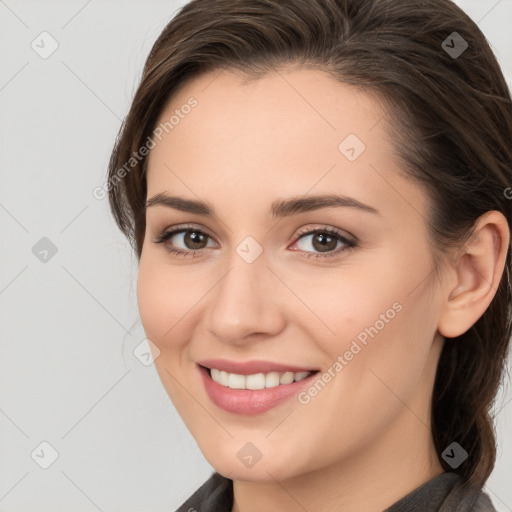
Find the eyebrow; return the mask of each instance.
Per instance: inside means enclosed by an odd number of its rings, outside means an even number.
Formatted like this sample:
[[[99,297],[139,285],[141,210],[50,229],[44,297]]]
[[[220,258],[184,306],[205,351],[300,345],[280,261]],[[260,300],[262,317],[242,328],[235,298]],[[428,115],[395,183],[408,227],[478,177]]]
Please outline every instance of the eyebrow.
[[[347,196],[337,195],[323,195],[294,197],[283,200],[280,199],[273,202],[269,211],[270,215],[275,218],[280,218],[302,213],[330,207],[343,207],[356,208],[362,211],[379,214],[378,210],[355,199]],[[213,206],[208,202],[200,200],[195,200],[187,199],[175,196],[170,196],[165,193],[159,193],[146,201],[145,209],[159,205],[179,210],[184,212],[212,217],[216,215]]]

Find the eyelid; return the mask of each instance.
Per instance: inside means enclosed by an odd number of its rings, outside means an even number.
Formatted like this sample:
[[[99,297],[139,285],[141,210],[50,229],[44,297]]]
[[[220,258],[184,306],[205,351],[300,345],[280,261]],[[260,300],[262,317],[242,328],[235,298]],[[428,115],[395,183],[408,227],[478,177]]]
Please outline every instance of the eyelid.
[[[191,231],[198,232],[207,236],[211,240],[218,244],[214,237],[209,234],[207,229],[200,225],[192,224],[181,224],[169,227],[159,230],[152,242],[159,244],[160,243],[165,244],[171,238],[179,234],[184,233]],[[192,252],[199,253],[207,249],[205,248],[192,251],[194,250],[188,250],[178,249],[177,252],[181,251],[186,252]]]
[[[324,254],[320,252],[303,251],[294,249],[294,251],[303,252],[305,258],[312,258],[324,259],[333,258],[353,249],[359,245],[359,240],[353,235],[343,230],[326,225],[317,224],[316,227],[307,226],[299,230],[294,239],[292,246],[307,236],[314,235],[318,233],[326,233],[331,234],[341,242],[345,244],[345,248],[339,248]],[[190,223],[187,223],[170,227],[160,231],[153,243],[165,243],[174,236],[189,231],[194,231],[205,235],[217,244],[219,243],[209,234],[207,229],[198,224]],[[209,248],[195,249],[185,249],[167,248],[168,253],[175,253],[175,256],[200,255]]]
[[[318,232],[325,233],[325,232],[334,234],[346,240],[355,244],[358,243],[358,238],[344,230],[337,228],[332,227],[328,225],[321,225],[320,223],[319,227],[309,227],[301,228],[297,234],[296,239],[294,243],[300,239],[302,235],[309,234],[313,234]]]
[[[294,243],[304,234],[312,234],[312,232],[331,232],[340,236],[354,243],[358,242],[358,238],[344,230],[337,228],[331,227],[328,225],[316,224],[317,227],[305,226],[307,227],[302,228],[297,232]],[[199,231],[214,239],[214,237],[208,233],[208,229],[199,224],[191,223],[187,223],[183,224],[180,224],[159,230],[159,235],[165,234],[171,232],[175,232],[189,230]]]
[[[324,226],[314,228],[308,227],[301,229],[297,235],[295,240],[290,247],[292,247],[300,242],[309,236],[314,236],[317,234],[326,234],[342,244],[342,246],[330,251],[324,253],[297,249],[292,249],[292,251],[298,252],[300,257],[307,259],[312,259],[319,260],[326,263],[333,260],[336,261],[341,257],[350,252],[354,249],[359,246],[359,241],[356,237],[339,229],[324,225]]]
[[[191,223],[186,223],[182,224],[174,225],[164,228],[161,230],[157,230],[156,238],[160,237],[169,233],[177,234],[178,232],[191,231],[200,232],[206,235],[212,240],[216,239],[211,235],[209,234],[209,230],[203,226],[199,224]]]

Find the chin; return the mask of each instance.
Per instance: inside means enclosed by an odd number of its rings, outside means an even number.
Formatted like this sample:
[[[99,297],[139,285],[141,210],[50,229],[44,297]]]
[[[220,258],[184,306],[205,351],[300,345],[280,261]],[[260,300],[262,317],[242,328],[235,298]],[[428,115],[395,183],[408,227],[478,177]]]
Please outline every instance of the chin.
[[[243,461],[239,459],[237,455],[233,457],[231,450],[229,453],[217,454],[205,457],[215,471],[228,478],[235,480],[261,482],[274,482],[275,480],[282,481],[296,476],[301,473],[300,468],[290,466],[290,462],[286,456],[280,457],[279,452],[273,451],[266,457],[264,455],[251,466]]]

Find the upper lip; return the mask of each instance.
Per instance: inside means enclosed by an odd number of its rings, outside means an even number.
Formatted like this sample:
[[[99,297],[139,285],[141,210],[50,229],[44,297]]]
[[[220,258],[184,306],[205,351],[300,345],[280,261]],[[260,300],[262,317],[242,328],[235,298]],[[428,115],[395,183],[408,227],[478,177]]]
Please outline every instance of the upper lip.
[[[291,372],[295,373],[308,371],[313,372],[318,370],[309,368],[293,365],[261,360],[255,360],[239,362],[225,359],[204,359],[196,362],[200,365],[209,368],[214,368],[219,370],[242,375],[249,375],[259,373],[280,372],[278,373]]]

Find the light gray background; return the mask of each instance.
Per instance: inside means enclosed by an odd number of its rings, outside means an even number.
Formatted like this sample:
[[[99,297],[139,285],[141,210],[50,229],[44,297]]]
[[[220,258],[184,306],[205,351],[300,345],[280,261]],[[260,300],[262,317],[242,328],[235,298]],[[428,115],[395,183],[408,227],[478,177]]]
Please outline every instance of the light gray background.
[[[136,305],[136,259],[111,218],[107,200],[95,200],[91,190],[103,184],[112,145],[140,77],[146,55],[161,30],[184,1],[40,1],[0,0],[0,142],[1,146],[0,221],[2,227],[0,293],[1,320],[0,371],[0,512],[97,511],[174,511],[212,472],[174,409],[153,366],[143,366],[132,351],[145,338]],[[491,43],[509,81],[512,85],[512,0],[462,0],[457,2],[479,25]],[[499,397],[499,460],[486,488],[500,512],[512,511],[512,393],[503,391]],[[60,47],[44,60],[30,46],[44,30],[50,33]],[[31,250],[45,236],[57,247],[57,253],[44,264]],[[40,443],[47,441],[59,454],[48,470],[40,467],[50,456],[50,450]]]

